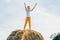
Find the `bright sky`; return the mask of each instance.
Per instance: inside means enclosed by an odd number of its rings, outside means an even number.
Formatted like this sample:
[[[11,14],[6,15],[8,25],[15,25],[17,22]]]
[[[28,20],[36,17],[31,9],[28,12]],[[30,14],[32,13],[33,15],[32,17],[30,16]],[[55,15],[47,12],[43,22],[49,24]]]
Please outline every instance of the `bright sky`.
[[[52,40],[48,37],[52,36],[50,35],[54,33],[60,32],[60,0],[0,0],[0,40],[6,40],[9,34],[13,31],[19,29],[23,29],[25,19],[26,15],[26,13],[24,7],[24,2],[28,5],[30,5],[32,9],[32,7],[33,7],[36,2],[37,4],[37,5],[33,12],[31,12],[32,24],[32,29],[37,31],[41,33],[43,36],[45,40]],[[27,26],[27,28],[28,28],[28,27]]]

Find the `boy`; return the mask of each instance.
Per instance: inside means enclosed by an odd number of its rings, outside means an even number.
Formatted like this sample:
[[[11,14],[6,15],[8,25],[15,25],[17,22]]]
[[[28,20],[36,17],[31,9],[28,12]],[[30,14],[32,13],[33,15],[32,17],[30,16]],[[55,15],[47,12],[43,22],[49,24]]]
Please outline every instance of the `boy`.
[[[27,8],[25,2],[24,4],[26,12],[26,18],[24,26],[24,30],[25,32],[27,21],[29,24],[29,30],[31,30],[31,23],[30,12],[33,11],[37,4],[36,2],[35,6],[31,9],[30,10],[30,6],[27,6]]]

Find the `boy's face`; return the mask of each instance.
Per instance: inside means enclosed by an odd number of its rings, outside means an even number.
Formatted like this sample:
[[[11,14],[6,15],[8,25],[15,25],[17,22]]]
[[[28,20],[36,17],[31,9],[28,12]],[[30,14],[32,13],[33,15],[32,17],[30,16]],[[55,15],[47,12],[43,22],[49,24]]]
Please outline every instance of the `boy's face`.
[[[27,6],[27,9],[30,10],[30,6]]]

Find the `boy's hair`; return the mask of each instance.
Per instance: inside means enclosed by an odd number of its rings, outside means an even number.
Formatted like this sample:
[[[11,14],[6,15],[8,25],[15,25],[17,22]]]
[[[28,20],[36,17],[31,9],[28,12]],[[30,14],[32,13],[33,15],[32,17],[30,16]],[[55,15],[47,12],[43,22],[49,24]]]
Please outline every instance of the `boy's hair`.
[[[30,6],[27,6],[27,8],[30,8]]]

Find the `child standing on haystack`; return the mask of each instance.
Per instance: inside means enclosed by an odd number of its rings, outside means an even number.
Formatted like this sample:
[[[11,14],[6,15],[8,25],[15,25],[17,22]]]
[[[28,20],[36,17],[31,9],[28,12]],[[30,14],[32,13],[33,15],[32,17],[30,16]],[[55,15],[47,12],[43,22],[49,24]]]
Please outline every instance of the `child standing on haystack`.
[[[31,23],[30,12],[33,11],[37,4],[36,2],[35,6],[31,9],[30,10],[30,6],[26,6],[26,3],[24,3],[25,8],[26,12],[26,18],[24,26],[24,31],[26,31],[26,24],[29,23],[29,30],[31,30]]]

